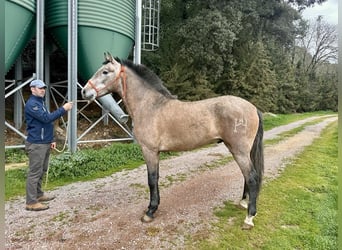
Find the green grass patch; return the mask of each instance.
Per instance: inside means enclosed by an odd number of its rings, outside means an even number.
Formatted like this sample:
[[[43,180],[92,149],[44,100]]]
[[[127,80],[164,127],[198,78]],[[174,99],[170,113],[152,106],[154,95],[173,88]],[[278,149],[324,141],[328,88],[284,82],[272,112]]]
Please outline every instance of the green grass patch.
[[[280,177],[265,184],[261,192],[258,203],[258,214],[254,221],[256,226],[250,231],[241,231],[241,226],[246,215],[246,211],[238,209],[235,205],[228,202],[224,203],[224,208],[217,209],[215,213],[219,221],[213,225],[210,235],[205,240],[195,241],[190,235],[187,249],[297,249],[313,249],[324,250],[337,249],[337,190],[338,186],[337,175],[337,121],[323,131],[321,137],[315,140],[313,144],[307,147],[292,163],[288,164]]]
[[[16,169],[5,171],[5,196],[6,200],[12,197],[21,195],[25,195],[26,189],[25,190],[26,182],[26,178],[27,168],[18,168],[20,169]]]
[[[284,114],[274,114],[276,115],[266,113],[263,117],[264,121],[264,130],[266,131],[276,127],[284,125],[300,120],[308,118],[314,116],[319,116],[337,114],[332,112],[326,112],[322,111],[320,112],[312,112],[304,113]]]
[[[28,160],[28,158],[24,150],[25,149],[19,149],[15,148],[13,149],[6,149],[5,152],[5,163],[19,163],[24,162]]]
[[[144,164],[144,161],[141,150],[139,145],[132,143],[128,144],[122,143],[115,143],[100,149],[85,149],[72,154],[68,152],[56,155],[51,155],[51,160],[50,160],[47,185],[45,187],[46,179],[45,177],[44,180],[43,186],[45,190],[50,190],[60,186],[79,181],[84,181],[91,180],[107,176],[124,169],[128,170],[133,169]],[[5,199],[8,200],[19,195],[24,195],[25,193],[26,178],[27,174],[27,167],[24,168],[9,170],[5,172]],[[161,160],[172,155],[172,153],[161,153]]]
[[[297,134],[302,131],[308,126],[317,124],[323,121],[324,120],[323,116],[322,118],[318,118],[312,121],[308,122],[305,123],[300,126],[296,127],[293,129],[286,131],[283,132],[277,135],[276,138],[267,140],[264,141],[265,146],[266,145],[272,145],[276,144],[281,141],[291,137]]]

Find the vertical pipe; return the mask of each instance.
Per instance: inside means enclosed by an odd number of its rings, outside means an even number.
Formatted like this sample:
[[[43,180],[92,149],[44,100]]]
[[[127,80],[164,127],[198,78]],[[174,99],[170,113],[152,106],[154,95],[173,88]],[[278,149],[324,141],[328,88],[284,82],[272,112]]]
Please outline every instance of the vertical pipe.
[[[37,79],[44,81],[44,9],[45,7],[44,0],[37,0],[36,11],[36,73]]]
[[[22,128],[21,127],[23,123],[22,106],[21,94],[22,96],[22,89],[18,89],[14,94],[14,124],[16,129]],[[15,66],[15,73],[16,87],[20,86],[20,85],[22,81],[22,59],[21,54],[17,59]]]
[[[39,80],[45,81],[44,76],[44,47],[45,49],[44,43],[45,35],[44,37],[44,32],[45,10],[45,0],[37,0],[36,11],[36,79],[41,79]],[[45,100],[46,106],[49,111],[50,109],[50,92],[46,90]],[[47,84],[48,89],[51,87]]]
[[[47,109],[50,110],[50,104],[51,96],[50,89],[51,91],[50,80],[50,51],[51,45],[45,44],[44,49],[44,67],[45,71],[44,78],[45,79],[44,82],[46,83],[48,91],[46,91],[46,93],[45,100]]]
[[[135,37],[134,56],[134,63],[139,64],[141,63],[141,29],[142,11],[142,0],[136,0],[136,14],[135,33]]]
[[[68,147],[71,152],[72,153],[76,152],[77,146],[77,104],[76,99],[77,101],[77,53],[78,49],[77,44],[77,7],[78,5],[77,0],[68,0],[68,11],[68,101],[73,102],[73,106],[72,110],[68,114],[68,127],[67,131],[68,139]]]
[[[157,24],[156,23],[157,27],[157,36],[156,34],[157,38],[155,39],[157,39],[156,46],[157,47],[156,50],[159,46],[160,34],[160,1],[162,0],[157,0]]]
[[[0,53],[2,62],[0,65],[0,82],[2,83],[0,87],[0,96],[5,96],[5,72],[6,74],[5,67],[4,59],[5,51],[5,39],[0,39]],[[2,138],[0,140],[0,161],[5,163],[5,142],[4,138],[5,126],[5,122],[1,122],[0,125],[0,130],[2,134]],[[0,191],[0,224],[5,226],[5,191]],[[0,1],[0,31],[5,34],[5,1]],[[5,189],[5,167],[0,167],[0,190],[6,190]],[[5,114],[4,110],[5,106],[5,98],[0,98],[0,106],[2,110],[0,113],[0,120],[5,121]],[[1,226],[0,231],[0,243],[6,242],[7,236],[5,239],[5,227]],[[7,216],[6,219],[7,221]]]

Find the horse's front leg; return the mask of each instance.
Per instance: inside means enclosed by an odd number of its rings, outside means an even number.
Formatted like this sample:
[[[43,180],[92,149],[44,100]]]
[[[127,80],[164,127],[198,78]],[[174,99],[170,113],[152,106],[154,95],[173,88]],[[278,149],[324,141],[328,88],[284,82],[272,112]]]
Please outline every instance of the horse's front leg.
[[[143,149],[143,153],[147,167],[148,177],[148,182],[150,194],[150,201],[147,212],[146,212],[142,218],[142,222],[150,222],[154,219],[154,214],[158,208],[160,201],[158,182],[159,180],[159,152],[155,152],[145,149]]]

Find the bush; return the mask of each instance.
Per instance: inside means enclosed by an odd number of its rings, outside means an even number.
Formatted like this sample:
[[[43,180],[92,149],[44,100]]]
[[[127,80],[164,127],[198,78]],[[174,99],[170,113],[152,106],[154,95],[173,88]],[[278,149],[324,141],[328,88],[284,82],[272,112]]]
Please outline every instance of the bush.
[[[118,143],[99,150],[89,149],[78,151],[73,154],[69,152],[64,153],[51,158],[49,170],[49,179],[53,180],[66,177],[74,179],[78,177],[88,176],[100,172],[104,172],[113,169],[121,170],[123,166],[127,165],[131,162],[143,161],[143,158],[140,147],[136,144],[126,144]]]
[[[13,163],[24,162],[28,160],[28,158],[26,154],[25,150],[16,148],[12,149],[6,149],[5,152],[5,163]]]

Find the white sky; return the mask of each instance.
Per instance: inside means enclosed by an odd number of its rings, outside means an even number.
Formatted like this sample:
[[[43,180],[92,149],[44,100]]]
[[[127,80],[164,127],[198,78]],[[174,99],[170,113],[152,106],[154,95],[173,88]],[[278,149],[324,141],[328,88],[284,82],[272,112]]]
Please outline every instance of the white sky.
[[[316,19],[319,15],[323,15],[323,20],[331,24],[338,24],[338,0],[327,0],[327,1],[320,5],[315,3],[314,7],[308,8],[304,10],[302,16],[303,14],[304,19],[311,20]]]

